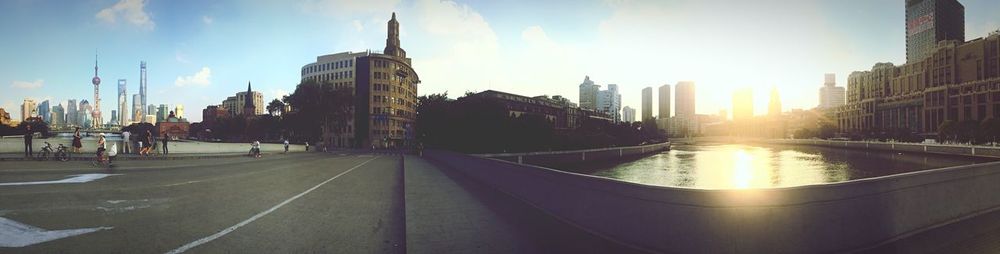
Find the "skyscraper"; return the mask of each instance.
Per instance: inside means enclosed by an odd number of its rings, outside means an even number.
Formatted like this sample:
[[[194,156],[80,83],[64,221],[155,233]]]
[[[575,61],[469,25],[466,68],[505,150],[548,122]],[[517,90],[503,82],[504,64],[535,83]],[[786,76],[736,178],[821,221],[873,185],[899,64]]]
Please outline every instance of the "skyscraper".
[[[175,117],[177,117],[179,119],[183,119],[184,117],[184,109],[183,105],[179,104],[175,106],[175,111],[174,109]]]
[[[144,121],[155,125],[157,120],[156,117],[156,113],[157,109],[155,105],[147,105],[145,110],[146,116],[144,117]]]
[[[675,115],[679,117],[695,117],[695,108],[696,98],[695,83],[692,81],[683,81],[678,83],[675,89],[676,94],[675,97]]]
[[[59,127],[66,126],[66,121],[65,108],[61,105],[58,104],[52,107],[51,117],[50,115],[51,120],[50,125],[55,128],[55,127]]]
[[[652,87],[647,87],[642,89],[641,100],[641,121],[652,118],[652,110],[653,112],[652,105]]]
[[[85,98],[79,102],[77,116],[78,126],[85,129],[91,127],[92,113],[92,108],[89,102]]]
[[[66,122],[66,126],[79,126],[78,118],[77,101],[78,100],[72,99],[71,99],[67,101]]]
[[[169,114],[169,109],[167,105],[165,104],[160,104],[156,112],[156,122],[161,122],[166,120]]]
[[[127,105],[127,93],[126,89],[127,87],[127,83],[126,79],[118,79],[118,110],[117,125],[121,126],[125,126],[128,121],[127,118],[129,110],[130,111]]]
[[[607,84],[607,90],[602,90],[598,92],[597,107],[597,111],[607,114],[616,122],[621,121],[621,96],[619,92],[617,84]]]
[[[20,121],[23,122],[27,119],[33,117],[37,116],[37,103],[35,100],[31,99],[25,99],[22,104],[21,107],[21,114]]]
[[[99,85],[101,84],[101,80],[98,76],[98,66],[97,57],[95,53],[95,67],[94,65],[95,74],[92,79],[92,83],[94,86],[94,101],[93,108],[91,112],[93,125],[90,127],[98,128],[102,127],[100,125],[104,123],[101,113],[100,107],[101,103],[99,91]]]
[[[144,113],[143,107],[141,103],[141,99],[140,94],[133,94],[132,99],[132,121],[136,123],[142,122],[144,118],[144,116],[143,111]]]
[[[140,61],[140,84],[139,93],[141,102],[140,105],[140,110],[146,109],[147,101],[147,67],[145,61]],[[153,114],[153,112],[142,112],[142,115],[148,115]]]
[[[51,109],[50,104],[48,100],[46,100],[38,104],[37,115],[39,117],[45,122],[47,123],[51,123]]]
[[[595,84],[592,80],[590,80],[589,76],[585,76],[585,80],[579,86],[579,99],[580,107],[586,109],[597,110],[597,100],[600,86]]]
[[[769,101],[768,108],[768,117],[779,117],[782,112],[782,106],[780,100],[779,94],[777,88],[772,88]]]
[[[627,123],[635,122],[636,113],[635,109],[628,106],[625,106],[622,111],[623,111],[623,121]]]
[[[821,109],[830,109],[845,105],[846,99],[846,91],[844,87],[836,87],[835,74],[831,73],[827,73],[825,76],[825,81],[823,87],[820,88],[819,97],[820,103],[818,107]]]
[[[956,0],[906,0],[905,4],[906,38],[906,57],[907,63],[919,61],[931,55],[936,49],[938,42],[946,40],[954,40],[960,43],[964,42],[965,29],[964,22],[964,6]]]
[[[110,124],[117,124],[119,123],[119,119],[117,110],[112,110],[111,113],[111,117]]]
[[[671,87],[668,83],[663,85],[658,88],[659,95],[658,93],[658,115],[659,119],[668,119],[671,115]]]

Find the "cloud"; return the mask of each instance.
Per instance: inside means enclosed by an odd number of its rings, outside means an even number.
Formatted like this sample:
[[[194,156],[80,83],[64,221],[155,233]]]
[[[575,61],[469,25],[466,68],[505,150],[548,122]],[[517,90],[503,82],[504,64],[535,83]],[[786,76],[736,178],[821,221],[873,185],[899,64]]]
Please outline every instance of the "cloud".
[[[44,80],[38,79],[34,80],[36,81],[20,81],[16,80],[11,83],[10,87],[14,88],[23,89],[34,89],[41,88],[44,84]]]
[[[287,95],[290,93],[289,92],[283,89],[271,89],[270,92],[271,97],[275,98],[276,99],[281,100],[283,96]],[[266,101],[269,102],[270,102],[270,100]]]
[[[187,56],[179,52],[175,52],[175,59],[177,62],[184,63],[191,63],[191,62],[187,57]]]
[[[197,86],[207,86],[211,84],[211,70],[207,67],[203,67],[200,71],[190,76],[180,76],[176,78],[175,82],[175,86],[182,87],[194,85]]]
[[[352,26],[354,27],[356,31],[360,32],[364,30],[364,28],[361,22],[362,21],[357,20],[353,20],[352,22]]]
[[[310,13],[316,13],[330,15],[337,17],[352,16],[360,16],[383,15],[393,10],[400,2],[400,0],[367,0],[363,1],[351,0],[306,0],[302,6],[303,11]]]
[[[212,17],[208,16],[202,16],[202,22],[207,25],[209,25],[213,24],[214,20]]]
[[[454,94],[461,94],[469,87],[481,87],[493,83],[504,83],[501,79],[505,76],[500,69],[500,50],[497,35],[486,20],[476,11],[467,5],[450,1],[428,0],[419,0],[414,5],[417,28],[419,38],[413,38],[416,44],[431,45],[426,52],[421,52],[428,57],[414,58],[414,68],[418,68],[424,84],[434,84],[434,87],[424,87],[433,92],[450,91]]]
[[[116,24],[119,18],[130,24],[145,30],[152,30],[155,28],[155,24],[150,15],[150,14],[145,11],[146,0],[121,0],[113,6],[101,10],[94,16],[99,20],[109,24]]]

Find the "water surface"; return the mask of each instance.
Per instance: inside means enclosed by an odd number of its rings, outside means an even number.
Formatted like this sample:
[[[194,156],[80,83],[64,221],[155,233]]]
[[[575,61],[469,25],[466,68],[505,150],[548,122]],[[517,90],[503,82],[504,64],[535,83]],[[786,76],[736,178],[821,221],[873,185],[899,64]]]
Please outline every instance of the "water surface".
[[[675,146],[669,151],[606,168],[598,169],[590,174],[651,185],[713,189],[730,189],[784,187],[837,182],[952,166],[973,164],[994,161],[993,159],[931,154],[857,150],[807,146],[767,146],[728,144],[724,145],[691,145]]]

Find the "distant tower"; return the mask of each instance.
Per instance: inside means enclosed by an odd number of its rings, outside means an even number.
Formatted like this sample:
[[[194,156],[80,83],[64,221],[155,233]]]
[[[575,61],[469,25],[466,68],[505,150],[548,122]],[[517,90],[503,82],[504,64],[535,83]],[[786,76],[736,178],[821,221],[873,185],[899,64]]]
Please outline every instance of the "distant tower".
[[[103,123],[103,120],[101,116],[101,112],[100,107],[101,103],[99,95],[99,86],[102,80],[98,76],[98,65],[97,56],[95,53],[95,74],[92,79],[92,83],[94,86],[94,101],[92,115],[92,122],[94,123],[93,127],[99,128],[101,123]]]
[[[778,117],[781,115],[782,107],[780,100],[779,94],[777,88],[772,88],[770,96],[769,104],[768,109],[768,116],[771,117]]]
[[[253,93],[251,89],[251,85],[249,81],[248,82],[248,86],[247,91],[245,95],[244,111],[243,111],[245,116],[254,116],[255,109],[254,102],[254,98]]]
[[[399,24],[397,20],[394,11],[392,17],[388,22],[387,27],[388,27],[387,31],[388,35],[386,41],[386,45],[383,54],[404,58],[406,57],[406,52],[401,47],[399,36]]]
[[[127,83],[126,79],[118,79],[118,109],[117,124],[120,126],[126,126],[126,123],[129,122],[127,117],[129,110],[127,106],[127,90],[126,92]]]
[[[140,84],[139,93],[141,101],[140,104],[142,109],[146,109],[147,101],[147,69],[145,61],[140,61]],[[144,112],[140,115],[148,115],[153,112]]]

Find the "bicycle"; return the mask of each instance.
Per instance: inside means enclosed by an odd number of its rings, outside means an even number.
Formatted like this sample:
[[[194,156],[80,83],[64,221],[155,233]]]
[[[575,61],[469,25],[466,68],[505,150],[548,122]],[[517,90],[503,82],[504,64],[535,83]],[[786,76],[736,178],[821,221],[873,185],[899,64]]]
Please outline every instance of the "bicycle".
[[[102,168],[106,168],[111,171],[114,167],[113,162],[112,164],[111,158],[107,153],[106,151],[100,153],[98,156],[92,163],[94,166]]]
[[[36,156],[36,160],[40,161],[47,160],[48,160],[48,158],[49,154],[53,153],[53,151],[49,142],[44,142],[45,144]]]
[[[59,144],[54,154],[54,157],[58,160],[64,162],[70,160],[70,154],[68,151],[68,147],[64,146],[63,144]]]

